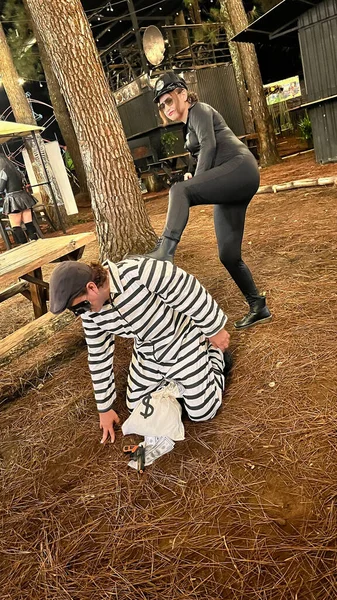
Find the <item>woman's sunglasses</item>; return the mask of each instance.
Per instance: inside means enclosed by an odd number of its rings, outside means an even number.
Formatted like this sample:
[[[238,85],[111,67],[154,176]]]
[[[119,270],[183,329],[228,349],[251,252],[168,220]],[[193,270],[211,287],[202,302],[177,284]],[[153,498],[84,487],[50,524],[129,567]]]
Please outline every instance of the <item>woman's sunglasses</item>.
[[[68,306],[67,308],[76,316],[78,316],[87,312],[91,310],[91,305],[89,301],[85,300],[73,306]]]
[[[168,97],[163,102],[159,104],[159,110],[164,112],[165,106],[169,107],[173,105],[174,99],[172,97]]]

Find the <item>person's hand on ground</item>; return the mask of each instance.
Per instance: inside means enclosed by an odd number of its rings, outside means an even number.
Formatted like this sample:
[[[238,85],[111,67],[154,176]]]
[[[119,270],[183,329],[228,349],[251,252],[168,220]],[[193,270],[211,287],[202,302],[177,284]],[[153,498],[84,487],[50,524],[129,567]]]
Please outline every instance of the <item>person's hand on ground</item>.
[[[188,172],[187,171],[184,175],[184,181],[188,180],[192,178],[192,174]]]
[[[222,330],[213,336],[209,338],[209,340],[211,344],[214,348],[218,348],[224,352],[229,346],[230,338],[230,336],[228,332],[224,329],[222,329]]]
[[[107,441],[109,434],[111,439],[111,443],[113,443],[115,439],[114,424],[119,424],[120,420],[116,412],[112,409],[104,413],[100,413],[99,416],[100,423],[100,427],[103,431],[101,442],[102,444]]]

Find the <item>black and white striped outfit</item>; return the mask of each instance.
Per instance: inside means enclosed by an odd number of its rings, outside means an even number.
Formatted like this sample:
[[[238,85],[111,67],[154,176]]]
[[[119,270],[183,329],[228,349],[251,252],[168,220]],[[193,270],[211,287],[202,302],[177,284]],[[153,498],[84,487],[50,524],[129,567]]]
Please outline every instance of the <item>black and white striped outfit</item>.
[[[138,257],[116,263],[106,261],[110,277],[110,303],[105,304],[99,312],[86,312],[82,318],[88,350],[88,358],[98,410],[103,413],[111,409],[116,396],[113,369],[114,335],[135,339],[127,386],[127,406],[132,410],[143,396],[158,389],[163,382],[175,381],[184,387],[183,402],[190,419],[196,421],[207,420],[214,417],[221,404],[225,385],[223,352],[211,346],[207,339],[220,331],[228,319],[210,295],[196,278],[168,262],[157,261],[150,258]]]

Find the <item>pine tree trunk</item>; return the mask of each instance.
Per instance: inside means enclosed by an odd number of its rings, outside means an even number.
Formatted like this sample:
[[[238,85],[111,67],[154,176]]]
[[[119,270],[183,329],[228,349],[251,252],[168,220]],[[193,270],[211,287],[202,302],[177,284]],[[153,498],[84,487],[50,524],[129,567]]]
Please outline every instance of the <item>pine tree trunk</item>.
[[[187,29],[185,29],[181,28],[177,29],[177,47],[178,45],[177,51],[181,50],[185,48],[189,49],[190,44]],[[176,17],[175,21],[177,25],[182,25],[186,26],[186,23],[184,14],[182,10],[181,9]]]
[[[191,0],[191,2],[189,6],[189,10],[193,23],[197,24],[201,24],[202,23],[200,14],[199,9],[199,1],[197,0]]]
[[[82,7],[80,0],[60,0],[56,3],[45,0],[27,0],[28,6],[51,62],[53,70],[58,80],[72,120],[79,144],[89,187],[100,247],[101,258],[108,257],[113,260],[120,259],[125,253],[146,251],[156,239],[146,213],[133,161],[116,107],[101,64],[90,28]]]
[[[17,71],[14,65],[10,50],[5,35],[1,22],[0,24],[0,54],[1,58],[0,69],[0,76],[15,118],[16,122],[31,125],[37,125],[26,96],[22,87],[18,82],[19,78]],[[37,181],[42,183],[47,179],[44,170],[39,154],[39,150],[43,157],[49,180],[57,202],[60,207],[60,211],[65,219],[65,212],[61,209],[62,201],[61,194],[48,160],[44,147],[43,140],[37,131],[36,139],[39,149],[36,146],[35,140],[30,137],[24,138],[24,143],[30,158]],[[44,204],[52,206],[52,197],[49,190],[44,186],[41,190],[41,196]]]
[[[228,41],[228,45],[230,53],[237,85],[239,100],[246,134],[255,133],[253,120],[249,104],[244,74],[239,49],[237,43]],[[234,32],[225,1],[221,0],[220,3],[220,12],[223,24],[226,32],[227,40],[234,36]]]
[[[63,137],[73,161],[81,193],[88,194],[88,190],[86,178],[81,156],[76,136],[70,117],[66,104],[62,95],[60,89],[57,79],[54,74],[47,54],[44,47],[43,42],[32,20],[31,24],[38,46],[40,58],[46,79],[50,99],[54,110],[55,116]],[[26,0],[23,0],[28,16],[29,12]]]
[[[276,143],[276,139],[271,116],[269,112],[264,92],[260,70],[254,45],[246,43],[239,43],[240,54],[250,99],[257,133],[259,137],[259,146],[260,162],[261,166],[266,166],[277,163],[280,160]],[[242,0],[226,0],[227,7],[235,34],[248,26],[248,20],[242,4]]]

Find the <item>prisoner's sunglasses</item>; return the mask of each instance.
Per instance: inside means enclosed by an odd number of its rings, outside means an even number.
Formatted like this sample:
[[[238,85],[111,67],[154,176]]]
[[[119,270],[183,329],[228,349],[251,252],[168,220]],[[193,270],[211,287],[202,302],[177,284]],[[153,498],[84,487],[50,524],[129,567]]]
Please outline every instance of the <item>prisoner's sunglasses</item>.
[[[91,305],[89,301],[85,300],[73,306],[68,306],[67,308],[76,316],[82,315],[86,312],[91,311]]]
[[[159,104],[159,110],[164,112],[165,106],[169,107],[173,105],[174,99],[171,97],[167,97],[163,102]]]

